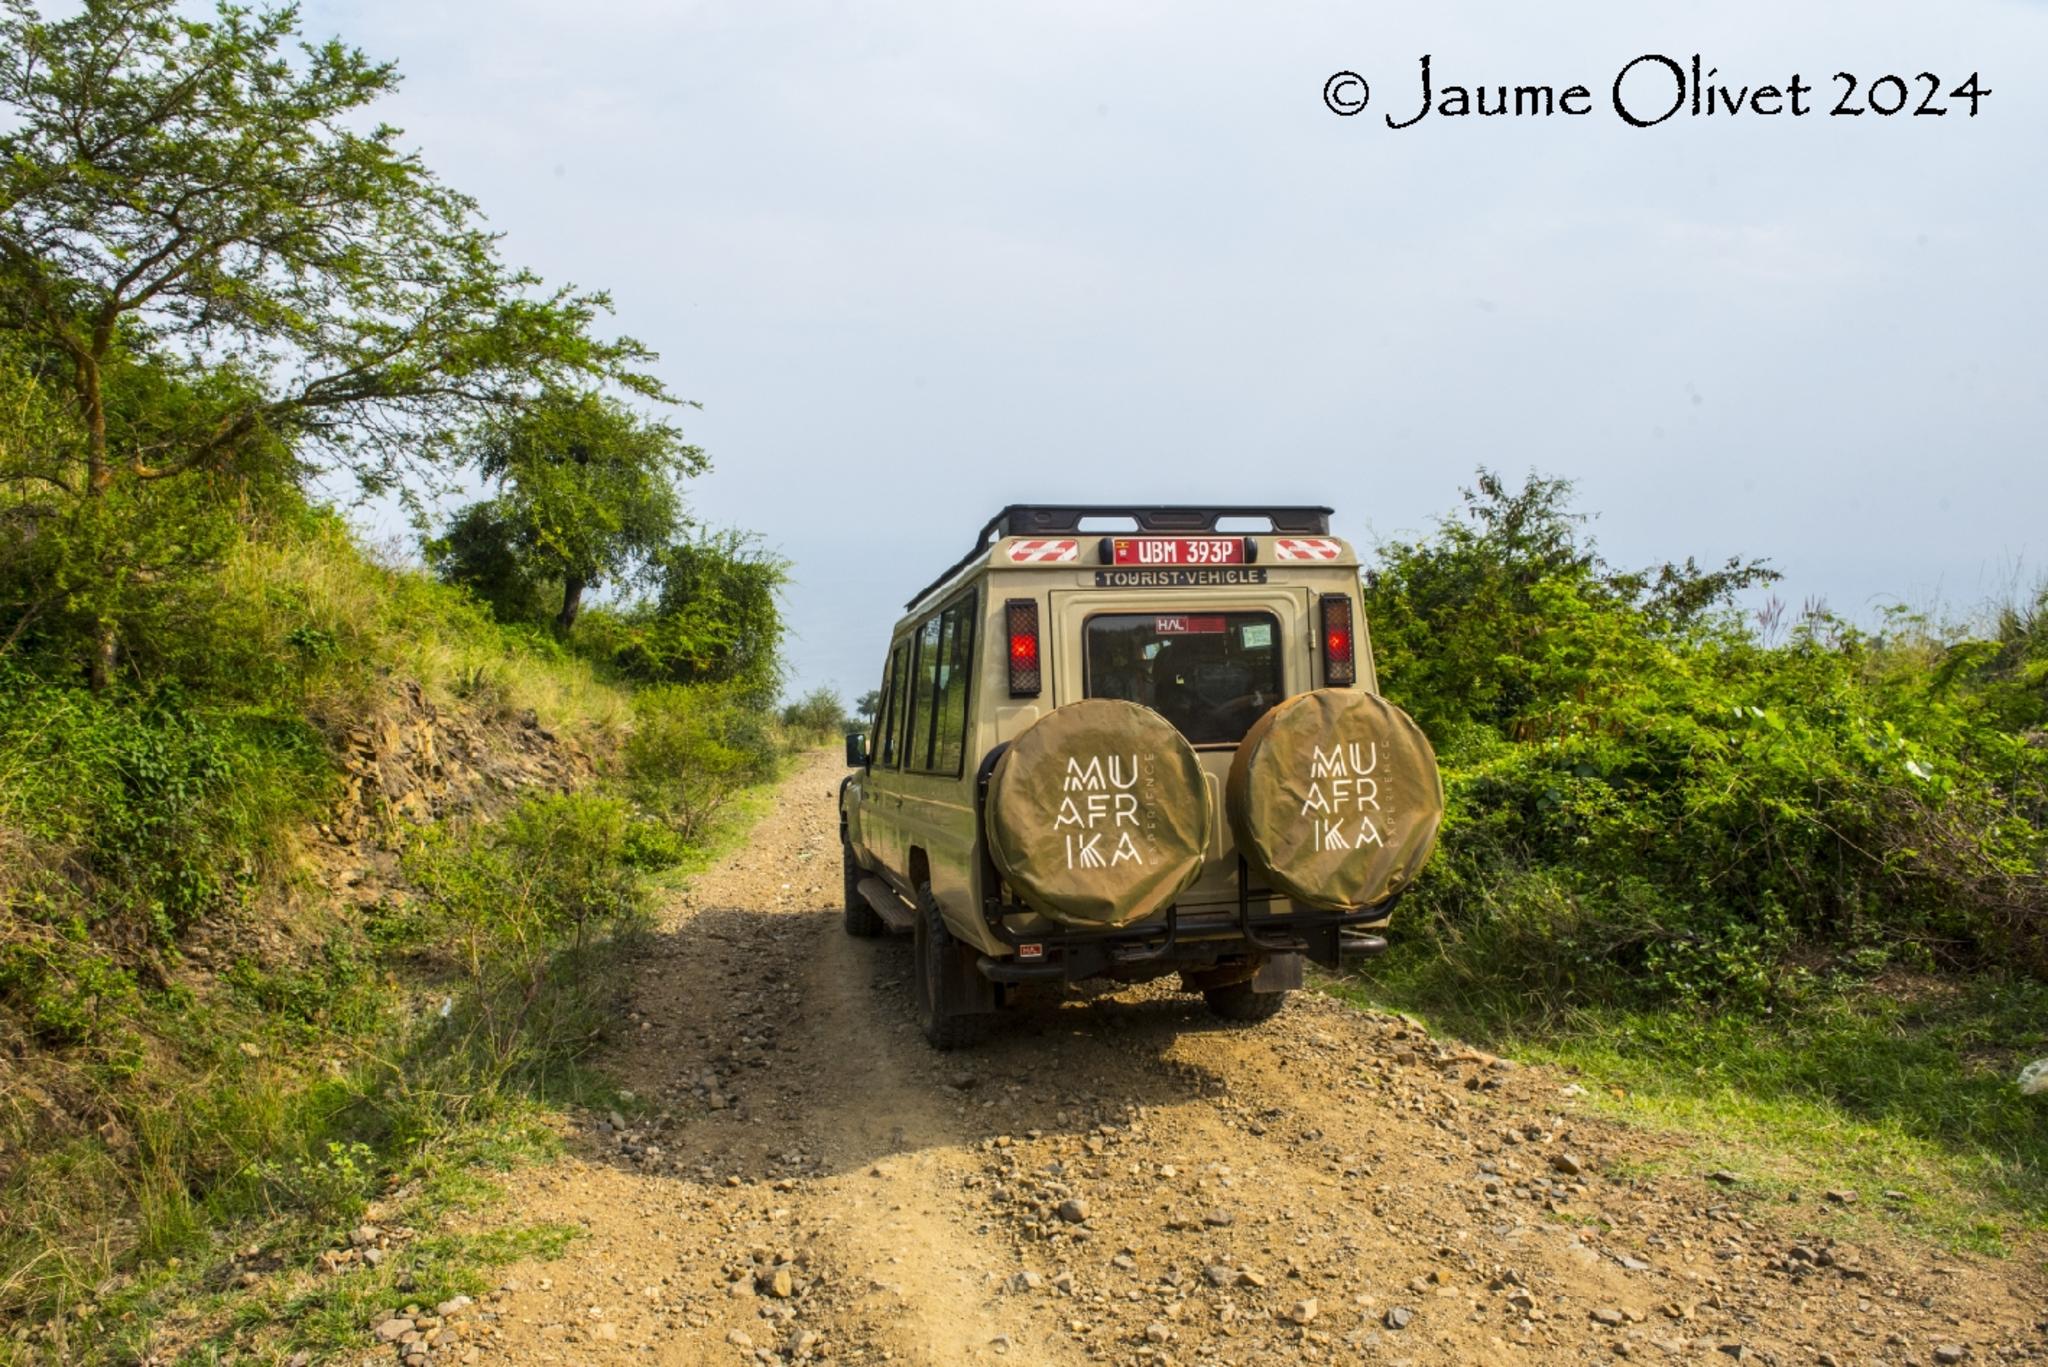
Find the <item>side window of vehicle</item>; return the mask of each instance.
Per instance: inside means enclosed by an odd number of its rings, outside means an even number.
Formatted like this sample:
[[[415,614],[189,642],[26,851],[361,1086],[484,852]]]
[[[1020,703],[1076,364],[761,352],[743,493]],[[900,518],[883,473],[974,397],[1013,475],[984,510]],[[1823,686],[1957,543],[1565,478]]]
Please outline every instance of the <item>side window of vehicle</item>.
[[[927,769],[931,732],[932,705],[937,691],[943,614],[935,614],[923,624],[914,638],[913,687],[910,693],[908,737],[904,757],[904,767],[916,770]]]
[[[956,775],[962,773],[969,706],[975,627],[975,596],[970,594],[947,609],[945,616],[951,618],[950,645],[939,686],[931,768],[934,772]]]
[[[923,772],[958,775],[962,770],[971,681],[976,599],[970,592],[926,620],[912,639],[915,654],[908,675],[915,683],[908,691],[908,733],[902,761],[905,768]]]
[[[880,762],[884,767],[895,768],[899,762],[901,731],[905,710],[905,696],[907,680],[908,641],[894,646],[886,672],[883,703],[878,719],[880,731]]]

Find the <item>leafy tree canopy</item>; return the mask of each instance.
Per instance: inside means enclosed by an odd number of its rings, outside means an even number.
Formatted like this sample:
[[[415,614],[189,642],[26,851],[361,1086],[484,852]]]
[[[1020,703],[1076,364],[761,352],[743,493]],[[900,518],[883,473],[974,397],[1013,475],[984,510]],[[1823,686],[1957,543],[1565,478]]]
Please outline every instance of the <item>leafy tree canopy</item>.
[[[211,20],[182,17],[170,0],[86,0],[73,16],[46,20],[28,0],[5,0],[0,18],[0,322],[43,346],[82,423],[76,469],[51,475],[74,493],[103,492],[122,476],[145,481],[216,465],[249,440],[273,433],[304,440],[378,490],[432,465],[479,409],[502,405],[549,381],[611,381],[653,398],[666,397],[643,368],[653,355],[631,339],[598,340],[591,327],[610,304],[605,294],[543,288],[535,275],[504,265],[473,201],[440,182],[385,124],[362,129],[358,114],[397,86],[397,70],[337,41],[286,48],[297,32],[296,8],[250,10],[223,4]],[[121,429],[110,410],[108,370],[138,348],[173,366],[205,367],[221,383],[154,429]]]
[[[555,625],[564,633],[573,628],[585,590],[605,580],[628,576],[648,563],[675,539],[682,522],[682,502],[676,481],[706,469],[707,459],[669,424],[642,419],[624,405],[595,394],[551,390],[488,421],[469,450],[481,472],[498,482],[501,492],[495,517],[529,580],[560,581],[562,594]]]

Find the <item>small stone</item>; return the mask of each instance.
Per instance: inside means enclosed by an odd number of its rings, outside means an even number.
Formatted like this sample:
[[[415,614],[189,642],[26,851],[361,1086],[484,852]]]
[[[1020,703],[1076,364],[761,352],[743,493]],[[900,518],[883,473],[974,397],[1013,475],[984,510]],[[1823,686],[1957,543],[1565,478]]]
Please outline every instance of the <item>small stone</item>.
[[[754,1346],[751,1337],[742,1330],[734,1329],[726,1335],[726,1342],[730,1345],[744,1349],[750,1349]]]
[[[1223,1288],[1235,1281],[1237,1275],[1233,1269],[1225,1265],[1218,1264],[1207,1267],[1204,1272],[1205,1279],[1214,1287]]]
[[[1241,1269],[1238,1274],[1238,1285],[1254,1289],[1264,1288],[1267,1284],[1266,1279],[1260,1274],[1255,1271],[1247,1269]]]
[[[1590,1316],[1593,1321],[1606,1327],[1618,1327],[1625,1322],[1625,1317],[1619,1309],[1608,1307],[1597,1308],[1590,1312]]]
[[[1319,1302],[1315,1297],[1298,1300],[1288,1311],[1287,1318],[1296,1325],[1306,1325],[1315,1319],[1319,1312]]]
[[[1396,1306],[1389,1309],[1382,1318],[1386,1329],[1397,1331],[1404,1330],[1413,1321],[1414,1313],[1410,1308],[1403,1306]]]
[[[1212,1227],[1228,1227],[1234,1223],[1234,1215],[1229,1211],[1219,1209],[1206,1212],[1203,1217],[1204,1223]]]
[[[1170,1330],[1163,1322],[1153,1321],[1146,1327],[1145,1334],[1147,1341],[1156,1344],[1165,1344],[1171,1336]]]
[[[407,1334],[415,1331],[411,1319],[401,1318],[390,1318],[377,1325],[374,1331],[378,1341],[389,1344],[395,1344]]]
[[[1951,1364],[1963,1362],[1967,1355],[1967,1350],[1961,1345],[1953,1343],[1944,1343],[1935,1347],[1933,1351],[1935,1359],[1940,1363]]]
[[[1832,1203],[1844,1205],[1856,1204],[1858,1197],[1858,1193],[1851,1189],[1831,1189],[1824,1192],[1825,1199]]]
[[[435,1308],[435,1313],[438,1317],[445,1318],[452,1316],[473,1303],[468,1295],[459,1295],[451,1299],[439,1303]]]
[[[1088,1209],[1084,1201],[1078,1198],[1067,1198],[1057,1208],[1057,1214],[1062,1221],[1072,1224],[1083,1223],[1088,1217]]]
[[[1583,1172],[1583,1165],[1575,1156],[1567,1152],[1559,1152],[1550,1157],[1550,1166],[1556,1171],[1567,1176],[1577,1176]]]
[[[786,1299],[793,1294],[793,1280],[787,1267],[778,1266],[772,1272],[757,1279],[757,1288],[761,1293],[779,1299]]]
[[[1010,1284],[1013,1291],[1032,1291],[1040,1288],[1043,1280],[1041,1274],[1030,1270],[1022,1270],[1013,1275]]]
[[[1650,1263],[1626,1254],[1614,1254],[1616,1261],[1626,1271],[1638,1272],[1650,1270]]]
[[[1706,1175],[1706,1180],[1722,1185],[1731,1186],[1739,1184],[1742,1180],[1739,1175],[1731,1171],[1723,1169],[1712,1172]]]

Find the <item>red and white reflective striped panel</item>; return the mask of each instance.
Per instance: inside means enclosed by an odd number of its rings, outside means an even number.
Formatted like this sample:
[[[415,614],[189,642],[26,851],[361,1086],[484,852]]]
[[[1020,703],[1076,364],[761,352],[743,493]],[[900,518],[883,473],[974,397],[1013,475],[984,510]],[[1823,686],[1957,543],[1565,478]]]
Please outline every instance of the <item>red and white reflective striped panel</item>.
[[[1079,545],[1078,540],[1070,539],[1038,540],[1021,539],[1012,543],[1009,549],[1009,559],[1014,563],[1041,563],[1072,562],[1077,560]]]
[[[1332,560],[1337,558],[1341,550],[1340,544],[1336,540],[1316,538],[1277,538],[1275,542],[1276,557],[1281,560]]]

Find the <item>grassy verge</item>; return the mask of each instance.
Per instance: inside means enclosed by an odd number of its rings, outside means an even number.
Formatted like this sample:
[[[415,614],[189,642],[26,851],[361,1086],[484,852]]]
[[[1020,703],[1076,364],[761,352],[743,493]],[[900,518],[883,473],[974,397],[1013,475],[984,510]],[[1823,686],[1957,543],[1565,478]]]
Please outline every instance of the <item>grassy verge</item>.
[[[364,558],[338,526],[319,520],[237,550],[163,667],[170,681],[96,696],[57,672],[18,667],[0,694],[0,1363],[317,1358],[361,1339],[374,1310],[473,1291],[490,1263],[554,1247],[568,1232],[533,1228],[480,1239],[432,1234],[447,1214],[491,1199],[490,1171],[547,1151],[550,1113],[569,1103],[612,1104],[610,1085],[587,1066],[655,896],[730,846],[766,799],[789,742],[768,716],[712,689],[623,687],[549,640],[496,624],[458,592]],[[385,833],[400,868],[373,903],[335,897],[299,860],[341,786],[330,738],[360,724],[397,679],[418,682],[436,702],[490,721],[526,712],[599,758],[600,778],[576,794],[533,793],[499,814]],[[363,1223],[410,1231],[373,1264],[348,1256],[349,1233]]]
[[[377,911],[349,950],[327,956],[350,967],[282,974],[241,965],[190,1032],[225,1040],[219,1071],[185,1097],[189,1113],[234,1135],[241,1168],[208,1184],[178,1211],[119,1212],[122,1162],[96,1137],[36,1157],[15,1190],[52,1192],[41,1220],[24,1211],[29,1237],[6,1249],[10,1266],[38,1280],[41,1320],[0,1341],[0,1363],[172,1361],[283,1360],[302,1351],[315,1361],[365,1343],[380,1310],[484,1292],[490,1268],[525,1257],[556,1255],[575,1230],[517,1224],[482,1236],[443,1233],[452,1216],[476,1213],[498,1198],[493,1174],[555,1152],[553,1116],[569,1105],[624,1105],[608,1079],[588,1066],[657,892],[679,886],[740,844],[795,760],[785,760],[773,778],[740,791],[683,847],[675,863],[640,863],[623,802],[598,794],[534,797],[490,826],[416,832],[407,864],[419,874],[418,895]],[[138,1243],[82,1251],[61,1236],[80,1222],[79,1191],[97,1192],[100,1218],[121,1222]],[[345,1251],[364,1222],[395,1240],[374,1266]],[[596,897],[613,897],[602,925],[575,923]],[[193,1137],[164,1135],[164,1154],[190,1159]]]
[[[1816,1198],[1827,1188],[1857,1191],[1853,1214],[1952,1247],[2002,1255],[2040,1242],[2048,1227],[2048,1104],[2019,1094],[2013,1079],[2026,1060],[2048,1054],[2048,983],[1894,975],[1814,985],[1788,1004],[1763,1014],[1587,1008],[1533,1020],[1516,1001],[1448,985],[1448,974],[1397,949],[1367,972],[1324,980],[1323,989],[1349,1002],[1410,1012],[1442,1030],[1527,1062],[1547,1063],[1574,1074],[1588,1092],[1580,1105],[1676,1139],[1677,1150],[1661,1164],[1693,1172],[1733,1169],[1763,1192]]]

